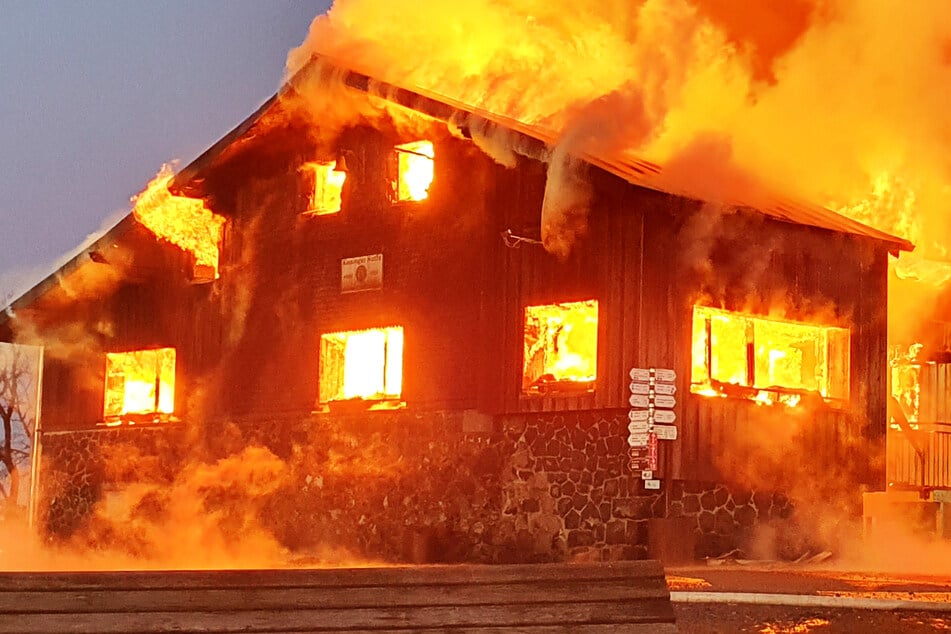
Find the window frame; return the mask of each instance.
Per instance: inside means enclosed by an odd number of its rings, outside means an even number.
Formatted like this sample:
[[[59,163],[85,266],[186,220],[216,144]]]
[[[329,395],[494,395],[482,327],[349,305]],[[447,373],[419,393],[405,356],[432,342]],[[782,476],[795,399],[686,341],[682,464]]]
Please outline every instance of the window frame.
[[[519,396],[526,399],[553,397],[580,397],[593,395],[597,387],[601,339],[601,325],[600,320],[601,308],[599,299],[593,296],[588,298],[526,304],[522,306],[520,323],[521,327],[520,348],[520,375]],[[547,384],[542,383],[533,388],[539,379],[527,384],[527,366],[530,361],[526,358],[527,350],[529,309],[575,305],[593,304],[595,321],[594,348],[592,355],[594,374],[593,379],[582,381],[574,381],[570,379],[555,379]]]
[[[318,408],[343,408],[349,405],[359,408],[361,404],[368,408],[379,406],[390,408],[394,406],[404,406],[405,368],[405,327],[399,324],[347,330],[338,330],[323,332],[319,335],[317,391],[316,404]],[[381,331],[385,334],[383,355],[382,380],[383,392],[379,398],[355,397],[345,398],[325,397],[324,386],[331,383],[327,374],[327,368],[331,354],[325,352],[329,337],[365,333],[374,331]],[[390,363],[390,343],[391,331],[399,331],[401,336],[399,355],[400,393],[387,393],[387,386],[391,370]],[[346,347],[337,355],[335,366],[339,367],[339,375],[333,379],[332,384],[337,394],[341,394],[346,378]]]
[[[691,309],[690,324],[691,341],[690,352],[690,391],[695,394],[741,398],[763,402],[783,402],[783,399],[763,400],[762,395],[788,396],[813,394],[832,406],[846,407],[851,399],[851,329],[841,326],[775,318],[706,306],[696,305]],[[817,330],[817,345],[823,347],[825,374],[824,385],[812,390],[805,388],[780,385],[757,386],[757,366],[763,361],[757,353],[756,337],[757,323],[777,323],[809,328]],[[713,339],[712,316],[717,313],[725,315],[740,322],[745,329],[745,369],[743,383],[729,383],[713,378]],[[704,361],[702,366],[705,377],[698,381],[694,371],[700,366],[695,363],[697,312],[704,311]],[[834,350],[837,346],[842,360],[839,377],[833,375]],[[824,336],[824,344],[818,339]]]
[[[390,170],[388,187],[390,200],[393,205],[416,204],[423,203],[431,198],[431,187],[435,181],[436,153],[435,143],[428,139],[422,138],[393,145],[390,152]],[[417,199],[410,196],[401,199],[400,193],[402,181],[401,155],[412,155],[427,159],[432,167],[432,176],[426,188],[426,196]],[[432,156],[407,147],[424,143],[428,143],[432,150]]]
[[[103,404],[101,409],[102,419],[106,425],[117,425],[128,422],[139,422],[143,421],[162,422],[177,420],[176,415],[178,407],[178,350],[172,346],[161,346],[121,351],[107,352],[104,356],[104,367],[102,396]],[[155,409],[149,411],[110,413],[106,410],[109,404],[108,396],[110,389],[110,357],[118,357],[141,353],[155,353],[153,382],[155,386],[154,403]],[[162,389],[162,352],[171,352],[171,411],[163,411],[161,404],[164,393]],[[122,398],[125,399],[127,380],[123,372]]]

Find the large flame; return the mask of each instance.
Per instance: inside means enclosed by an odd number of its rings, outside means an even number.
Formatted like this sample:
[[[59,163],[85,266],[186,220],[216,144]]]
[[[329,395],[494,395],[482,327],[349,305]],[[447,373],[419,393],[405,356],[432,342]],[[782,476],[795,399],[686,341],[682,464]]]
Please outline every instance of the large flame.
[[[167,163],[141,193],[132,198],[135,218],[157,236],[194,255],[196,265],[210,267],[217,278],[220,245],[225,219],[208,210],[201,200],[173,195],[168,189],[168,185],[173,176],[171,168]]]
[[[288,72],[299,70],[315,53],[340,60],[385,81],[430,91],[548,130],[564,149],[640,157],[662,165],[664,185],[700,198],[729,203],[737,198],[751,204],[776,200],[773,194],[826,206],[918,244],[917,274],[943,282],[951,277],[951,267],[940,265],[941,275],[925,273],[919,258],[944,259],[951,244],[951,218],[946,211],[951,192],[951,121],[945,87],[951,83],[951,3],[936,1],[906,3],[853,0],[793,0],[781,3],[733,3],[722,0],[610,0],[584,3],[571,0],[474,0],[464,3],[418,0],[408,12],[403,5],[372,0],[336,0],[328,13],[313,20],[307,41],[288,56]]]

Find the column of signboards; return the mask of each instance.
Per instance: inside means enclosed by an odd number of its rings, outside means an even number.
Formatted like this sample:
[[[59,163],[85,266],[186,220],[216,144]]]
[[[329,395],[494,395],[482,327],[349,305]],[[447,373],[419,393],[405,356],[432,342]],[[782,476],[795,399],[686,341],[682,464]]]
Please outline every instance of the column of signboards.
[[[677,440],[677,429],[673,424],[677,418],[673,409],[676,404],[676,373],[673,369],[649,367],[630,369],[629,426],[629,466],[634,473],[640,472],[645,488],[656,490],[660,489],[660,480],[655,478],[655,472],[658,468],[658,440]]]

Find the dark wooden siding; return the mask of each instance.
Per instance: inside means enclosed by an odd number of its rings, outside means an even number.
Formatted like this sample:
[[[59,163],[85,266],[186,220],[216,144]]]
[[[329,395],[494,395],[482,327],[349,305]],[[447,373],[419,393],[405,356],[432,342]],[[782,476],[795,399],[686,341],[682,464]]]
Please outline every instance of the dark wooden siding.
[[[564,262],[533,245],[508,250],[500,244],[493,248],[497,278],[503,282],[495,294],[496,353],[502,362],[494,373],[498,398],[485,401],[486,409],[508,413],[578,409],[627,408],[630,367],[669,367],[678,372],[678,441],[661,443],[662,477],[721,481],[729,478],[730,464],[750,439],[759,437],[763,419],[786,420],[800,432],[798,440],[815,449],[820,460],[835,462],[854,450],[873,452],[884,430],[885,412],[887,251],[882,245],[826,231],[767,219],[758,213],[719,209],[686,199],[636,188],[597,171],[591,175],[596,190],[587,235]],[[782,407],[762,407],[748,401],[721,398],[710,399],[690,393],[692,307],[698,303],[762,315],[781,313],[790,319],[848,327],[851,332],[850,406],[844,411],[825,406],[811,412],[812,426],[805,426]],[[593,394],[528,398],[521,393],[523,308],[528,304],[591,299],[599,300],[598,376]],[[504,226],[522,235],[537,237],[545,178],[543,166],[529,163],[516,172],[501,172],[492,202]]]
[[[669,367],[678,371],[678,441],[661,443],[662,477],[721,481],[729,476],[734,447],[774,423],[805,430],[803,438],[830,462],[856,447],[870,451],[885,430],[887,249],[879,243],[769,219],[752,212],[725,211],[687,199],[638,188],[593,168],[590,175],[594,193],[587,234],[562,261],[535,245],[506,248],[499,234],[506,229],[537,239],[547,171],[540,162],[522,159],[515,170],[495,165],[468,142],[436,132],[436,177],[428,201],[393,205],[385,197],[386,154],[401,138],[391,130],[355,129],[337,140],[351,157],[342,213],[324,217],[306,216],[305,178],[298,172],[302,162],[316,158],[297,148],[261,173],[250,159],[218,176],[212,197],[230,220],[219,282],[194,286],[187,283],[187,267],[164,247],[142,245],[141,263],[161,263],[160,272],[128,280],[108,297],[75,309],[92,333],[100,320],[111,323],[114,333],[98,339],[93,362],[50,364],[44,412],[65,427],[87,424],[101,416],[101,385],[80,397],[70,373],[101,377],[102,352],[170,344],[179,350],[179,404],[200,384],[208,416],[312,410],[317,396],[321,333],[401,324],[405,330],[403,395],[409,407],[420,409],[478,409],[491,414],[588,409],[626,409],[630,367]],[[730,399],[706,399],[689,393],[691,312],[696,302],[765,315],[780,307],[789,319],[821,320],[851,329],[851,397],[848,411],[818,408],[807,425],[783,410]],[[523,310],[529,304],[586,300],[599,301],[597,378],[593,393],[542,398],[522,395]],[[340,294],[340,259],[383,253],[383,290]]]

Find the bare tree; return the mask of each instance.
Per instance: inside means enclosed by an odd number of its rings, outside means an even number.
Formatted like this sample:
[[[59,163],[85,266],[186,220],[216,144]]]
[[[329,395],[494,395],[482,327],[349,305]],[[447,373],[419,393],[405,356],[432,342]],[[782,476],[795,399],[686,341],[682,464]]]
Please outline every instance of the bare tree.
[[[11,511],[19,504],[20,482],[20,472],[23,465],[29,463],[35,430],[35,410],[36,368],[31,364],[27,354],[21,347],[9,344],[4,346],[7,352],[0,357],[0,426],[2,433],[0,440],[0,495],[3,501],[4,510]]]

